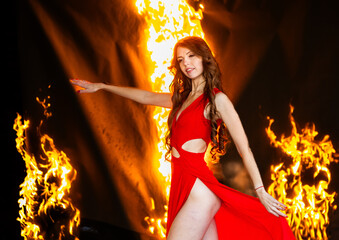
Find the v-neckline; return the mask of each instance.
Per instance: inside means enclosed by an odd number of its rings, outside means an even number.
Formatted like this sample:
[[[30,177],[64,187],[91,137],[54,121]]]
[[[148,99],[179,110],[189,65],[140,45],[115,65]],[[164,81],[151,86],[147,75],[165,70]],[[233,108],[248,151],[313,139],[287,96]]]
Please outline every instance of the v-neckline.
[[[197,97],[194,101],[191,102],[193,103],[191,103],[184,109],[180,112],[182,105],[180,108],[177,112],[175,118],[175,122],[177,122],[181,116],[185,111],[186,110],[200,98],[205,94],[203,93]],[[180,113],[178,116],[179,111]]]

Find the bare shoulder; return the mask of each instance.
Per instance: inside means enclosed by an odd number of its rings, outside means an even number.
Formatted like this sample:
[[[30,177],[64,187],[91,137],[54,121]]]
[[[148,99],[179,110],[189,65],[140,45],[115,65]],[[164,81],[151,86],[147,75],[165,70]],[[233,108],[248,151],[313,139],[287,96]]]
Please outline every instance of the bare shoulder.
[[[235,109],[233,104],[229,98],[225,93],[219,92],[220,93],[216,94],[215,99],[216,108],[226,125],[229,125],[229,127],[233,124],[229,122],[232,120],[234,120],[238,121],[238,115]]]
[[[224,108],[229,106],[233,106],[232,102],[231,101],[228,96],[224,93],[222,92],[220,92],[215,95],[215,101],[217,109],[220,108]]]
[[[220,92],[216,94],[215,99],[216,108],[222,118],[225,123],[230,119],[235,119],[233,118],[237,117],[237,113],[235,109],[233,104],[229,98],[225,93],[221,92]]]

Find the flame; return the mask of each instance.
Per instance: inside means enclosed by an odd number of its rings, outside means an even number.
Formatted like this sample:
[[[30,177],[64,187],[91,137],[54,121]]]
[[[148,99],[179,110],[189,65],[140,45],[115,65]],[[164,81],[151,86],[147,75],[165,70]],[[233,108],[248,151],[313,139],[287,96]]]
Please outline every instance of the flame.
[[[145,32],[145,39],[150,58],[149,63],[152,74],[150,78],[152,86],[152,90],[158,92],[169,92],[168,88],[173,78],[167,69],[171,60],[175,43],[180,39],[187,36],[198,36],[204,38],[204,34],[202,30],[200,22],[202,18],[203,5],[201,3],[196,11],[183,0],[173,0],[169,1],[163,0],[136,0],[136,6],[139,14],[145,17],[147,25]],[[169,197],[171,168],[169,162],[165,161],[165,154],[166,152],[164,139],[167,131],[167,118],[170,111],[163,108],[156,107],[153,114],[154,119],[157,127],[159,140],[157,152],[154,155],[154,161],[159,167],[158,169],[161,174],[162,181],[165,186],[165,194],[167,201]],[[145,219],[149,226],[149,231],[160,238],[165,238],[167,217],[167,206],[166,204],[161,211],[165,213],[161,218],[155,217],[146,217]],[[152,207],[151,211],[155,214],[154,198],[151,198]]]
[[[268,188],[268,192],[274,197],[285,204],[288,208],[287,212],[289,224],[297,239],[328,239],[326,232],[326,228],[329,223],[329,219],[328,215],[330,210],[336,210],[337,206],[333,204],[336,193],[329,193],[328,188],[331,178],[331,174],[328,168],[331,162],[339,162],[334,157],[335,151],[328,135],[324,136],[322,140],[316,140],[317,132],[314,124],[309,124],[299,133],[294,119],[292,115],[294,109],[291,105],[289,117],[292,127],[292,131],[290,136],[286,137],[282,135],[280,141],[271,129],[274,120],[269,118],[269,125],[266,131],[272,145],[277,148],[281,149],[288,157],[284,162],[271,166],[271,178],[273,182]]]
[[[70,160],[64,152],[57,149],[52,138],[46,134],[40,135],[40,143],[42,154],[37,160],[34,155],[29,153],[27,149],[27,140],[25,136],[25,132],[29,126],[29,120],[23,120],[18,113],[13,128],[16,132],[16,147],[25,162],[27,174],[24,181],[20,186],[21,189],[19,193],[21,197],[18,201],[20,209],[18,220],[21,225],[21,236],[25,239],[33,240],[38,239],[78,239],[75,235],[75,231],[80,223],[80,212],[72,203],[68,195],[71,187],[71,183],[75,180],[77,172],[70,164]],[[44,115],[48,118],[51,114],[48,110],[49,105],[46,100],[40,101],[37,97],[37,101],[44,107]],[[41,120],[40,127],[43,122]]]

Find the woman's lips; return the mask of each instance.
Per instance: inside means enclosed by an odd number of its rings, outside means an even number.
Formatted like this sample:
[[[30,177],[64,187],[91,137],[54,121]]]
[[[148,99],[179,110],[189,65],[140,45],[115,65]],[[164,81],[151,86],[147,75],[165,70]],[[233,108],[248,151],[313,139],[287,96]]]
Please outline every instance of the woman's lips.
[[[189,74],[195,69],[193,68],[187,68],[186,71],[187,74]]]

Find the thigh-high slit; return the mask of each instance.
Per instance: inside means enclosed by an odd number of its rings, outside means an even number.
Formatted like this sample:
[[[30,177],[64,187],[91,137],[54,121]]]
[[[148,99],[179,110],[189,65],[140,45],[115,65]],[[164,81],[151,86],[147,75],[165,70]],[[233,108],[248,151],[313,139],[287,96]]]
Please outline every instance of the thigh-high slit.
[[[191,153],[181,149],[179,158],[172,157],[172,179],[169,204],[167,231],[168,232],[176,216],[186,201],[197,178],[198,178],[215,194],[221,199],[221,207],[214,217],[217,228],[219,240],[228,239],[259,239],[263,240],[268,239],[280,240],[295,239],[286,221],[283,217],[277,217],[269,213],[260,202],[257,198],[244,194],[219,183],[207,166],[204,160],[204,153]]]
[[[186,201],[197,178],[199,178],[207,188],[213,192],[221,201],[221,205],[214,217],[217,229],[219,240],[233,239],[242,240],[249,239],[272,240],[290,240],[295,239],[286,221],[283,217],[277,217],[268,212],[257,198],[241,193],[224,185],[219,183],[207,166],[204,160],[204,153],[193,153],[182,149],[182,146],[188,141],[195,139],[202,139],[208,144],[211,140],[211,122],[203,116],[206,107],[209,101],[206,95],[202,94],[177,116],[178,112],[174,115],[170,142],[172,147],[177,151],[177,157],[172,156],[171,166],[172,170],[171,188],[168,208],[167,235],[170,230],[172,224],[176,216]],[[215,87],[214,91],[216,95],[220,91]]]

